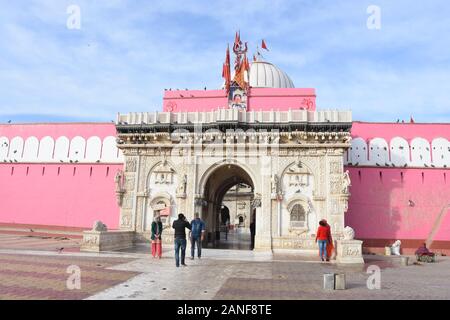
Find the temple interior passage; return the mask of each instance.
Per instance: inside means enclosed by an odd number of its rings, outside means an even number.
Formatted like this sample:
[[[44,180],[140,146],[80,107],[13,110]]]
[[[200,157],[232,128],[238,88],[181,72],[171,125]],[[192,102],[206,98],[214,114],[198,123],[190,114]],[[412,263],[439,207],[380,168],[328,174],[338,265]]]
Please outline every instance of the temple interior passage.
[[[207,228],[207,236],[205,240],[205,245],[210,248],[233,249],[238,249],[249,250],[253,249],[252,236],[252,230],[254,230],[255,221],[253,211],[251,204],[254,197],[253,187],[253,183],[249,175],[240,166],[227,164],[220,167],[213,172],[208,181],[205,190],[205,195],[208,205],[204,207],[203,218],[206,222]]]

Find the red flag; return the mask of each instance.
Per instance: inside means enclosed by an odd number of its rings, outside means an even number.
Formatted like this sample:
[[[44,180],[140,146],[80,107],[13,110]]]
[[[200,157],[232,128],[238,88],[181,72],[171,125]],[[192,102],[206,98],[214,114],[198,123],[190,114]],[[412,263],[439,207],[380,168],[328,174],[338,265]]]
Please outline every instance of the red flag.
[[[250,66],[249,61],[246,55],[244,58],[244,64],[245,62],[244,69],[244,70],[248,71],[250,70]]]
[[[222,76],[225,80],[225,88],[228,94],[229,90],[231,81],[230,62],[230,58],[229,45],[227,48],[226,55],[226,59],[223,65],[223,69]]]
[[[268,49],[264,40],[264,38],[262,41],[261,48],[266,50],[269,51],[269,49]]]

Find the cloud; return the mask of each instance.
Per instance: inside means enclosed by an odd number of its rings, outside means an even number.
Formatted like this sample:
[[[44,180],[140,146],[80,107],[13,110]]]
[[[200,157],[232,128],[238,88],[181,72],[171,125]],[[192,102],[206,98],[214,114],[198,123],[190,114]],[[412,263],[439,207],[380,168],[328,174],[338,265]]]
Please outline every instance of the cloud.
[[[436,0],[433,5],[420,2],[379,0],[376,4],[381,8],[381,31],[368,30],[366,26],[367,15],[366,10],[373,1],[268,1],[244,1],[237,6],[235,1],[188,0],[184,1],[148,1],[116,0],[112,1],[64,0],[34,0],[26,3],[13,1],[3,4],[0,17],[0,121],[13,118],[34,121],[47,116],[52,119],[81,119],[110,121],[118,112],[161,110],[163,88],[217,88],[222,84],[221,69],[227,42],[232,42],[235,30],[239,30],[253,52],[263,37],[271,50],[263,55],[288,73],[298,87],[313,87],[317,89],[319,107],[353,109],[354,119],[370,121],[394,121],[398,118],[408,119],[412,113],[418,121],[449,121],[450,101],[447,88],[450,78],[450,66],[448,53],[450,45],[450,16],[446,15],[449,2]],[[81,30],[70,30],[66,28],[67,5],[77,4],[81,9]]]

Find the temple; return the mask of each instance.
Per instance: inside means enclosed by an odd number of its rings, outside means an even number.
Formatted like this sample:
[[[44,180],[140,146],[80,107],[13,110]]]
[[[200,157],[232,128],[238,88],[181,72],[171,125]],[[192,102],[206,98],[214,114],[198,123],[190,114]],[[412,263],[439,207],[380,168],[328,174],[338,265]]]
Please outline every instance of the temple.
[[[297,88],[287,73],[258,55],[249,62],[247,48],[237,33],[231,50],[236,58],[231,64],[230,48],[226,52],[222,73],[224,85],[216,90],[165,90],[160,112],[132,112],[117,115],[116,123],[64,123],[0,124],[0,231],[32,226],[45,230],[89,230],[94,222],[100,220],[124,242],[124,246],[149,239],[151,221],[155,215],[161,215],[165,224],[169,224],[182,211],[190,220],[197,211],[207,223],[207,235],[204,246],[221,248],[223,226],[228,223],[244,237],[250,234],[250,224],[256,225],[254,245],[239,248],[261,250],[313,250],[316,245],[314,239],[318,221],[326,218],[336,239],[345,239],[344,228],[350,225],[355,231],[355,237],[363,241],[365,252],[382,252],[385,246],[401,239],[404,252],[409,252],[425,241],[435,251],[450,253],[450,175],[450,123],[372,123],[355,121],[350,110],[322,110],[316,104],[316,90],[312,88]],[[169,228],[163,240],[167,245],[174,240]],[[92,236],[86,245],[94,246],[99,240]]]

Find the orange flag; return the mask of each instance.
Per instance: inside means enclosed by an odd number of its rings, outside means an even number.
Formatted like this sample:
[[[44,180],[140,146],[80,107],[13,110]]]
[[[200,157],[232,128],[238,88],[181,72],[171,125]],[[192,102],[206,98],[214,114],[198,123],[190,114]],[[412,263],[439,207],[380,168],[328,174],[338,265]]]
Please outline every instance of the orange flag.
[[[226,59],[223,65],[222,77],[225,79],[225,87],[228,94],[229,91],[231,79],[230,66],[230,56],[229,47],[228,45],[226,55]]]

